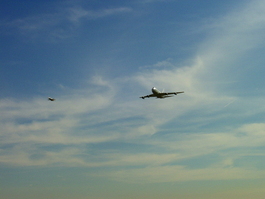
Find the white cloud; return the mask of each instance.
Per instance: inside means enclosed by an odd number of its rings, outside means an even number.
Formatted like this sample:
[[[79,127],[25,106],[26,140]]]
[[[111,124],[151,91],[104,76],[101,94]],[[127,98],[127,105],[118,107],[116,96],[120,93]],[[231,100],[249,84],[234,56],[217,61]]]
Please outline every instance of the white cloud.
[[[5,140],[4,143],[24,141],[24,139],[38,142],[67,143],[76,139],[70,138],[60,138],[61,135],[67,136],[70,134],[74,134],[75,129],[79,126],[80,120],[82,120],[83,115],[88,115],[96,111],[99,111],[107,107],[112,103],[114,91],[112,90],[108,90],[103,93],[93,93],[88,91],[76,90],[74,92],[64,96],[58,97],[56,101],[51,102],[46,99],[38,98],[30,99],[26,101],[18,101],[10,99],[4,99],[0,101],[0,109],[3,114],[0,116],[0,120],[2,128],[1,135],[5,137],[10,137],[11,140]],[[58,140],[53,136],[59,136]],[[80,142],[84,142],[81,138]],[[105,95],[109,96],[106,99]]]
[[[244,79],[241,79],[242,74],[247,72],[246,68],[240,71],[241,61],[247,54],[261,48],[264,43],[264,35],[263,33],[265,16],[255,14],[262,12],[264,5],[261,1],[257,1],[242,10],[231,14],[218,21],[218,26],[212,32],[212,37],[202,44],[198,52],[198,57],[191,66],[180,67],[176,64],[173,68],[159,70],[155,69],[140,73],[131,79],[141,85],[149,91],[152,86],[162,86],[158,89],[175,90],[184,90],[185,94],[166,101],[154,100],[150,100],[144,105],[146,116],[151,124],[155,124],[156,132],[159,132],[159,127],[167,122],[177,120],[184,114],[192,115],[192,118],[188,120],[187,124],[193,124],[193,119],[197,120],[202,124],[210,124],[215,121],[224,122],[226,117],[237,122],[229,126],[224,123],[222,128],[218,129],[211,128],[206,134],[202,128],[193,133],[185,134],[177,134],[182,131],[177,126],[173,127],[172,133],[168,135],[161,135],[155,141],[151,138],[145,143],[152,144],[166,153],[174,151],[179,159],[190,159],[209,154],[219,154],[221,161],[213,163],[202,169],[189,169],[184,166],[176,165],[167,165],[151,166],[138,169],[126,169],[109,174],[103,173],[115,179],[120,180],[137,182],[141,181],[150,182],[162,182],[196,180],[213,180],[236,179],[264,178],[265,174],[263,170],[258,170],[254,167],[250,169],[243,163],[240,167],[234,165],[236,160],[251,154],[255,156],[261,154],[255,150],[255,147],[264,147],[264,123],[255,123],[243,124],[248,118],[252,118],[264,111],[264,107],[262,101],[263,96],[253,96],[247,99],[231,92],[235,90],[232,86],[236,82],[243,83]],[[169,59],[165,61],[153,65],[162,65],[168,66]],[[176,164],[176,159],[172,158],[172,163]],[[198,110],[200,114],[197,111],[195,116],[191,113]],[[223,128],[228,130],[222,133]],[[255,39],[250,35],[256,35]],[[175,65],[170,62],[170,66]],[[264,67],[258,65],[255,67]]]
[[[169,137],[167,141],[162,138],[160,138],[153,142],[151,141],[147,144],[152,144],[159,149],[161,147],[170,152],[159,155],[149,154],[136,155],[136,159],[132,156],[128,155],[126,159],[131,165],[138,165],[142,168],[133,168],[121,169],[109,173],[97,174],[100,175],[106,175],[113,179],[120,181],[149,183],[166,182],[205,180],[221,180],[250,179],[265,178],[265,171],[254,167],[250,168],[243,164],[241,166],[237,166],[234,164],[235,160],[251,155],[256,156],[261,156],[257,152],[250,154],[250,151],[258,147],[264,146],[265,138],[265,123],[255,124],[245,125],[231,132],[200,134],[176,135]],[[207,165],[203,168],[198,168],[192,169],[181,164],[181,160],[191,159],[197,157],[202,157],[207,154],[218,154],[220,157],[220,161]],[[117,160],[117,165],[125,165]],[[235,149],[241,149],[236,152]],[[121,157],[121,161],[125,160]],[[254,161],[252,165],[256,165]]]
[[[81,7],[70,8],[70,18],[69,16],[70,21],[74,22],[78,22],[82,19],[92,20],[93,19],[101,18],[113,15],[130,12],[132,11],[132,9],[127,7],[123,7],[106,9],[98,10],[99,11],[92,10],[88,10]]]
[[[72,5],[70,8],[65,5],[58,5],[56,11],[51,11],[47,13],[40,13],[33,16],[29,16],[22,18],[4,22],[0,25],[6,27],[7,32],[15,29],[26,38],[32,40],[41,38],[42,41],[50,41],[55,42],[59,40],[65,39],[73,36],[80,25],[81,21],[94,20],[119,14],[131,12],[132,8],[124,7],[111,8],[107,9],[95,10],[86,9],[81,6],[76,5]],[[9,34],[9,32],[6,33]]]
[[[232,93],[231,82],[242,80],[238,76],[233,79],[226,74],[231,73],[235,74],[240,66],[240,59],[251,50],[260,47],[260,42],[264,40],[263,27],[264,16],[254,14],[262,12],[263,4],[249,7],[242,12],[238,12],[218,21],[219,26],[212,33],[212,37],[201,45],[198,55],[190,65],[182,67],[175,63],[170,59],[158,62],[155,66],[170,66],[170,68],[150,69],[127,78],[115,79],[94,76],[84,90],[74,90],[52,102],[38,98],[26,101],[9,99],[1,100],[0,105],[1,145],[10,145],[11,150],[0,149],[0,161],[5,164],[50,166],[54,165],[95,167],[118,166],[126,168],[120,171],[109,173],[101,172],[107,176],[124,181],[162,182],[196,180],[246,179],[264,177],[264,170],[246,169],[243,163],[241,168],[234,165],[235,160],[249,153],[258,154],[251,150],[256,147],[263,147],[265,130],[265,125],[254,121],[244,124],[248,118],[254,117],[264,111],[263,97],[251,97],[252,103],[237,95]],[[134,153],[127,151],[111,150],[98,155],[98,159],[90,160],[91,155],[86,149],[86,144],[112,142],[135,143],[148,147],[158,148],[156,152],[145,151]],[[208,154],[218,154],[221,159],[200,169],[189,169],[178,162],[181,160],[190,159]],[[75,22],[88,17],[97,18],[130,11],[124,8],[89,13],[86,9],[76,9],[70,17]],[[185,93],[175,97],[164,100],[158,100],[154,99],[142,100],[137,97],[148,94],[153,86],[170,91],[185,91]],[[64,149],[55,151],[40,150],[39,145],[63,145]],[[213,125],[217,120],[223,128],[215,129]],[[225,118],[236,121],[233,125],[225,123]],[[145,93],[138,93],[127,89],[133,87]],[[166,127],[171,128],[168,134],[161,133]],[[137,166],[142,167],[130,169],[125,166]],[[254,39],[249,37],[252,33],[256,33]],[[244,116],[245,120],[236,120]],[[209,129],[201,127],[209,125]],[[179,127],[179,121],[184,122]],[[184,130],[189,130],[185,135]],[[246,153],[246,148],[251,151]],[[177,125],[168,124],[173,122]]]
[[[167,2],[174,1],[176,0],[140,0],[140,3],[150,3],[163,2]]]
[[[187,154],[189,156],[194,156],[192,155],[199,156],[219,152],[223,150],[230,149],[245,147],[259,147],[264,146],[265,137],[264,139],[265,132],[265,128],[264,123],[252,123],[250,124],[245,124],[238,128],[234,129],[234,127],[231,131],[223,132],[213,131],[209,133],[198,132],[194,133],[186,134],[181,134],[183,135],[176,134],[164,136],[164,139],[160,138],[153,143],[154,145],[162,147],[171,150],[175,151],[179,151],[183,154]]]

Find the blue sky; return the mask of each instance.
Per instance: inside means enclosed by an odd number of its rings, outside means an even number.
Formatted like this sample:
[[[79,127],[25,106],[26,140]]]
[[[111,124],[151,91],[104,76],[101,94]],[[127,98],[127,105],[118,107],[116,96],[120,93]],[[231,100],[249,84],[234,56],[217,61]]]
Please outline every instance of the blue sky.
[[[260,0],[244,1],[139,0],[121,1],[80,0],[56,1],[13,1],[1,2],[0,25],[1,30],[0,107],[0,192],[1,198],[88,198],[92,199],[157,198],[171,199],[176,198],[194,199],[227,198],[264,198],[265,172],[265,113],[264,58],[265,35],[265,2]],[[185,91],[185,93],[169,99],[140,99],[139,97],[150,93],[153,86],[166,91]],[[55,102],[47,101],[48,96],[56,98]]]

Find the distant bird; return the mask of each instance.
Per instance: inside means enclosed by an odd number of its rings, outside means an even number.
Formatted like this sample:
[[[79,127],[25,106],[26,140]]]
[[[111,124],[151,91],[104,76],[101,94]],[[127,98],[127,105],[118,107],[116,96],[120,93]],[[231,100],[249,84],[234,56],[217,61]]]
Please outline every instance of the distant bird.
[[[53,101],[55,101],[55,99],[50,97],[48,97],[48,100]]]

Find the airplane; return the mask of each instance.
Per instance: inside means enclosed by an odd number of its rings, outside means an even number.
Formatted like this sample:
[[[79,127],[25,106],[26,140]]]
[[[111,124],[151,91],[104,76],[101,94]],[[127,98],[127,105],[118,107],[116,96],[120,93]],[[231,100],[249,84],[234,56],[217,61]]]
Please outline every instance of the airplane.
[[[164,93],[166,92],[161,92],[157,89],[154,87],[153,86],[152,91],[153,94],[148,95],[140,97],[140,98],[145,99],[145,98],[154,97],[162,99],[165,98],[170,97],[174,97],[171,95],[176,95],[182,93],[184,93],[184,91],[178,92],[170,92]]]
[[[50,97],[48,97],[48,100],[53,101],[55,101],[55,99]]]

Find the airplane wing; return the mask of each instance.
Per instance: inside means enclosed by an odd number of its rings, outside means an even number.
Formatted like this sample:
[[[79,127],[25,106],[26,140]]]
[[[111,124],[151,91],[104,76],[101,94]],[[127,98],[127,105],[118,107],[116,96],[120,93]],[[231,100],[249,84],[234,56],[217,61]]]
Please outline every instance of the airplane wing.
[[[151,97],[155,97],[157,96],[153,94],[149,94],[151,95],[148,95],[140,97],[141,98],[143,99]]]
[[[182,92],[173,92],[165,93],[161,93],[154,95],[156,94],[152,94],[140,97],[141,98],[143,99],[151,97],[164,98],[169,97],[173,97],[169,95],[174,95],[172,94],[176,95],[182,93],[184,93],[184,91],[180,91]]]
[[[180,91],[182,92],[173,92],[165,93],[161,93],[161,95],[170,95],[174,94],[175,95],[182,93],[184,93],[184,91]]]

